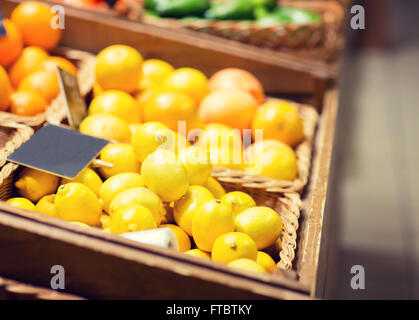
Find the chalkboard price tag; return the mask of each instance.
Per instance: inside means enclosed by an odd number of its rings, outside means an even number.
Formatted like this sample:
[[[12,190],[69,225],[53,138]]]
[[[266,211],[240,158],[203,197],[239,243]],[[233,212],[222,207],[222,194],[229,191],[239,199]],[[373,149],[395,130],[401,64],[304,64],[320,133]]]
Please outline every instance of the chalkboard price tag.
[[[9,161],[28,167],[36,169],[62,177],[72,179],[93,161],[104,147],[110,142],[107,140],[83,134],[77,131],[59,126],[49,124],[40,129],[27,141],[12,153],[8,158]]]
[[[76,77],[64,70],[58,67],[57,68],[57,72],[60,88],[64,101],[69,125],[75,129],[78,129],[80,124],[86,115],[87,111],[85,110],[87,109],[85,101],[80,92],[78,84]]]
[[[4,23],[4,18],[1,8],[0,9],[0,37],[5,36],[7,36],[7,34]]]

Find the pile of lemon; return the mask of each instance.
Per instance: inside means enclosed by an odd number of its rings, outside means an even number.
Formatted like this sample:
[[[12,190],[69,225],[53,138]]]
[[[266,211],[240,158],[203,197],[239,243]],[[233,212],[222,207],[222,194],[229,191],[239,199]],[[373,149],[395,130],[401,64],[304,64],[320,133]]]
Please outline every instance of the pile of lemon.
[[[117,234],[159,228],[171,228],[177,237],[179,250],[195,256],[206,258],[240,268],[262,272],[273,272],[275,265],[274,260],[262,250],[272,246],[279,237],[282,230],[282,220],[272,208],[257,206],[253,198],[244,192],[236,191],[226,193],[222,186],[210,176],[212,167],[210,163],[196,161],[207,156],[200,147],[190,146],[177,154],[170,150],[158,147],[147,155],[140,166],[132,146],[118,143],[108,145],[102,152],[101,156],[107,159],[111,158],[116,165],[112,168],[102,167],[98,173],[90,167],[86,168],[73,180],[61,179],[52,175],[29,168],[22,168],[14,184],[20,197],[11,198],[6,202],[12,205],[36,211],[80,225],[99,227],[106,231]],[[191,236],[196,247],[191,249]],[[107,177],[103,182],[100,176]]]

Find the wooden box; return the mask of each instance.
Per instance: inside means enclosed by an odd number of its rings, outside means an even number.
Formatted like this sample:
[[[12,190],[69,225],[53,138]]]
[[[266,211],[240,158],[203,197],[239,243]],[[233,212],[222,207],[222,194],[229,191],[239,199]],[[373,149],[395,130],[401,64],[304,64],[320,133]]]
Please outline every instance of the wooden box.
[[[199,41],[193,36],[186,33],[166,31],[150,26],[144,26],[129,22],[96,16],[88,12],[66,7],[66,27],[62,44],[77,49],[95,52],[113,43],[127,43],[137,48],[148,57],[158,57],[167,60],[177,66],[191,66],[199,68],[209,75],[219,69],[232,66],[245,68],[261,78],[268,92],[302,101],[313,101],[321,112],[315,139],[312,167],[308,184],[302,194],[303,209],[300,215],[293,271],[277,275],[262,275],[233,270],[229,267],[153,246],[137,243],[94,229],[87,229],[39,214],[10,207],[0,202],[0,243],[5,244],[0,246],[0,276],[45,289],[50,288],[51,266],[62,265],[66,273],[66,292],[86,298],[179,299],[247,299],[264,298],[287,299],[306,299],[318,295],[324,268],[324,260],[320,260],[320,247],[327,244],[327,234],[321,234],[325,220],[325,204],[337,104],[337,90],[331,90],[329,86],[336,73],[323,65],[308,62],[279,53],[267,53],[263,49],[249,48],[244,45],[231,43],[227,40],[202,37]],[[6,0],[1,3],[6,16],[20,0]]]

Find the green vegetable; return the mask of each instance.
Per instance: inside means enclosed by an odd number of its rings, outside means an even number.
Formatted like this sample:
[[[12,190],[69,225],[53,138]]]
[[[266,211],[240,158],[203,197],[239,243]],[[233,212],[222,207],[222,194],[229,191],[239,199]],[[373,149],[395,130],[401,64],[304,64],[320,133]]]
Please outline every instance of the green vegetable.
[[[285,18],[287,18],[291,19],[292,23],[299,24],[303,24],[318,23],[322,21],[322,16],[316,12],[309,10],[291,7],[278,7],[274,12],[275,14]]]
[[[155,10],[157,5],[157,1],[155,0],[145,0],[145,2],[144,2],[146,10],[154,11]]]
[[[251,0],[232,0],[227,2],[212,5],[210,9],[205,12],[205,16],[207,19],[224,20],[241,20],[254,19],[254,6]]]
[[[252,4],[256,7],[257,7],[261,6],[266,8],[267,9],[271,10],[275,8],[277,3],[277,1],[275,0],[251,0]]]
[[[258,5],[254,9],[254,17],[258,20],[263,18],[264,17],[268,16],[270,13],[267,7]]]
[[[181,18],[187,16],[202,16],[209,7],[209,0],[155,0],[157,3],[156,7],[156,11],[160,16],[165,17],[170,17]]]
[[[278,25],[283,25],[292,23],[292,19],[286,16],[282,16],[275,13],[271,13],[257,20],[258,25],[262,26],[263,27],[270,27]]]

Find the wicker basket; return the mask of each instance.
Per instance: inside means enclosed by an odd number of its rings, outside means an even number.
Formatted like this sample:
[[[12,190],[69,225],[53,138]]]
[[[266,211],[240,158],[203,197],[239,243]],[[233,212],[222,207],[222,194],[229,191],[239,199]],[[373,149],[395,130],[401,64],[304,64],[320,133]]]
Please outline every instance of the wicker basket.
[[[323,18],[323,23],[319,23],[303,25],[280,25],[272,27],[262,27],[252,22],[226,21],[194,19],[187,19],[183,20],[168,18],[157,18],[146,14],[143,19],[144,23],[151,24],[170,29],[187,29],[205,33],[256,46],[278,50],[287,51],[302,57],[329,61],[335,59],[342,48],[343,42],[340,32],[344,16],[343,8],[339,3],[332,1],[281,1],[281,5],[290,5],[315,11],[321,14]]]
[[[17,115],[7,112],[0,112],[0,122],[12,122],[21,123],[32,127],[36,127],[40,125],[46,121],[48,114],[51,117],[55,110],[54,106],[56,106],[58,100],[62,100],[60,93],[51,103],[48,107],[44,112],[34,116],[21,116]],[[81,51],[70,49],[63,48],[59,48],[53,53],[66,58],[70,60],[80,69],[85,70],[84,65],[89,63],[94,56],[88,53]],[[90,78],[94,80],[94,75],[89,75],[84,72],[79,72],[78,75],[79,84],[82,95],[84,95],[89,92],[93,84],[89,82]]]

